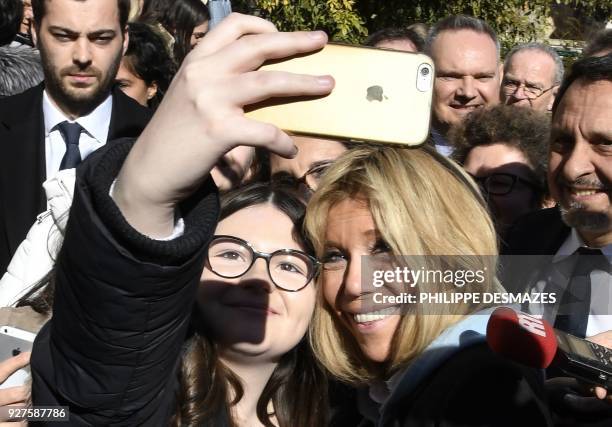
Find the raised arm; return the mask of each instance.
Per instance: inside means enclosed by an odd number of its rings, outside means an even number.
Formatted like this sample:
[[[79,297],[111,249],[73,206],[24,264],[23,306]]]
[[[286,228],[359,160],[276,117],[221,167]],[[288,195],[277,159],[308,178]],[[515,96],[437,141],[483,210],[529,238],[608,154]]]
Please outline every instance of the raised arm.
[[[208,34],[189,56],[175,78],[162,104],[131,152],[120,173],[113,197],[129,222],[142,233],[153,237],[168,235],[173,226],[174,206],[200,185],[219,158],[231,149],[239,145],[263,147],[286,157],[294,156],[297,150],[290,137],[273,125],[254,121],[243,117],[243,106],[273,97],[328,94],[334,85],[330,76],[313,76],[276,72],[255,71],[265,60],[280,58],[321,48],[327,41],[326,34],[319,32],[278,33],[272,23],[255,17],[233,14]]]
[[[117,141],[89,157],[78,170],[74,201],[62,250],[57,263],[54,314],[37,338],[32,356],[33,400],[35,405],[67,405],[71,407],[71,424],[76,425],[166,425],[174,407],[177,368],[203,263],[205,247],[215,228],[218,206],[215,188],[208,174],[221,155],[239,145],[265,147],[286,157],[294,152],[293,143],[287,135],[272,125],[254,122],[243,117],[243,106],[273,96],[321,95],[329,92],[334,84],[331,78],[255,71],[264,61],[321,48],[326,41],[324,33],[278,33],[271,24],[255,17],[232,15],[210,33],[187,58],[151,122],[137,141]],[[185,221],[184,235],[169,241],[158,240],[172,234],[177,211]],[[114,180],[112,199],[108,192]]]

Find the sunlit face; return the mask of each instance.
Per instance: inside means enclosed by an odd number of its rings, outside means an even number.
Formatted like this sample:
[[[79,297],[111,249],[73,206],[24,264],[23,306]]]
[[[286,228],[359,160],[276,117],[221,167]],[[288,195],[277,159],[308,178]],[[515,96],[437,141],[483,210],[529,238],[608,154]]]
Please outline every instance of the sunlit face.
[[[551,111],[557,89],[554,82],[555,74],[555,62],[549,55],[541,51],[528,49],[520,51],[513,55],[507,67],[504,71],[504,75],[501,92],[502,102],[519,106],[529,107],[535,110],[544,111]],[[516,82],[521,85],[514,92],[506,93],[503,83],[508,81]],[[525,91],[528,87],[540,89],[542,94],[537,98],[531,99]]]
[[[293,140],[298,149],[297,156],[292,159],[287,159],[271,153],[270,156],[270,167],[272,175],[284,172],[296,179],[307,181],[307,192],[316,190],[320,176],[317,170],[320,166],[329,165],[347,150],[343,144],[335,140],[305,136],[293,136]],[[306,180],[305,175],[310,171],[315,172]]]
[[[117,2],[105,0],[76,1],[72,0],[55,0],[46,4],[46,12],[37,31],[38,41],[45,78],[45,87],[54,103],[69,116],[76,117],[89,113],[108,96],[116,75],[122,55],[127,48],[128,39],[119,25],[119,14]]]
[[[503,230],[514,223],[516,219],[525,214],[538,208],[539,195],[535,191],[535,182],[533,174],[533,168],[526,157],[519,149],[503,143],[497,143],[488,145],[478,146],[472,149],[469,153],[464,164],[466,171],[475,177],[480,178],[487,177],[495,173],[512,175],[517,177],[511,192],[503,195],[484,194],[488,201],[498,229]],[[532,182],[534,186],[530,186],[528,182]]]
[[[207,329],[220,347],[222,357],[252,361],[277,362],[278,358],[296,346],[305,334],[313,312],[315,300],[314,279],[303,289],[297,292],[288,292],[275,287],[269,276],[265,260],[259,258],[243,276],[233,279],[221,278],[205,267],[202,275],[198,300],[199,307]],[[217,226],[216,234],[234,236],[246,240],[258,251],[268,253],[283,249],[304,250],[291,236],[295,226],[286,215],[270,204],[262,204],[243,209],[222,220]]]
[[[396,39],[394,40],[384,40],[376,44],[375,47],[410,52],[417,52],[417,48],[411,40],[407,39]]]
[[[32,7],[31,0],[23,0],[23,17],[20,26],[19,32],[23,34],[30,34],[31,26],[33,18],[33,12]]]
[[[147,86],[146,82],[131,71],[126,62],[127,60],[125,56],[122,60],[115,80],[120,89],[127,95],[138,102],[140,104],[146,107],[148,105],[148,101],[157,93],[157,86],[154,82],[151,86]]]
[[[561,204],[563,218],[567,224],[578,229],[583,238],[593,240],[603,245],[612,243],[612,119],[612,82],[604,80],[593,82],[578,80],[573,82],[564,95],[553,118],[549,159],[549,185],[552,196]]]
[[[200,24],[195,27],[194,28],[190,38],[190,44],[192,50],[200,41],[206,34],[208,31],[209,25],[209,21],[206,21],[201,24]]]
[[[479,108],[499,104],[500,74],[500,67],[495,42],[487,35],[468,30],[447,30],[440,33],[435,39],[431,48],[431,55],[434,61],[436,69],[436,77],[434,85],[433,104],[433,115],[435,127],[444,134],[449,127],[460,122],[471,112]]]
[[[323,270],[322,282],[324,301],[337,317],[338,323],[352,334],[364,355],[373,362],[383,362],[388,358],[394,334],[400,321],[400,315],[390,315],[375,311],[365,312],[365,293],[362,287],[362,256],[373,256],[389,252],[386,244],[382,242],[367,204],[361,199],[345,199],[335,205],[329,210],[325,238],[325,248],[322,260],[331,260],[342,257],[346,260],[346,268],[337,270]]]

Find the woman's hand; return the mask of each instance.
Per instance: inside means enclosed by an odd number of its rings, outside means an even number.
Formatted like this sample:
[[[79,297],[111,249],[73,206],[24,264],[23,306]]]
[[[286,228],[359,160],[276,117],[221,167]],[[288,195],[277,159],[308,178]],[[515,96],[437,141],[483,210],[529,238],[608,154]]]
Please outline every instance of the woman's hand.
[[[131,151],[118,177],[113,197],[128,221],[142,233],[154,237],[169,235],[174,227],[174,207],[204,181],[217,161],[232,148],[241,145],[266,148],[284,157],[294,156],[297,150],[290,137],[273,125],[247,119],[244,115],[243,107],[268,98],[307,95],[325,95],[331,91],[334,83],[330,76],[299,75],[285,72],[256,71],[266,60],[282,58],[323,48],[328,37],[321,31],[281,33],[269,22],[253,16],[232,14],[215,27],[187,57],[153,118]]]
[[[29,385],[24,385],[22,386],[11,387],[0,389],[0,408],[10,405],[11,406],[22,406],[26,404],[29,399],[30,389]],[[24,352],[16,356],[1,362],[0,363],[0,384],[4,383],[13,373],[26,366],[29,364],[30,356],[30,352]],[[0,426],[10,426],[27,425],[27,422],[3,422],[8,418],[0,418]]]

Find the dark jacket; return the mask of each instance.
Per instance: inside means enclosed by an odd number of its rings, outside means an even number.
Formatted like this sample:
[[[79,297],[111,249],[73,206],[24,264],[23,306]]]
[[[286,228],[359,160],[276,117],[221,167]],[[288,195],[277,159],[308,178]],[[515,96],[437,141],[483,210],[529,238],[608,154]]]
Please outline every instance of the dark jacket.
[[[38,214],[46,210],[46,198],[41,184],[46,180],[46,169],[44,135],[44,122],[42,103],[44,85],[41,84],[18,95],[0,99],[0,274],[4,273],[9,262],[21,242],[34,222]],[[113,106],[109,128],[108,141],[124,137],[137,137],[147,124],[151,116],[151,112],[115,88],[113,92]]]
[[[554,255],[559,249],[570,233],[571,229],[562,221],[559,209],[556,207],[536,211],[521,217],[509,231],[504,242],[502,242],[501,251],[502,255]]]
[[[128,425],[165,426],[174,412],[181,349],[187,333],[191,311],[203,265],[205,248],[215,229],[219,208],[216,187],[210,178],[181,210],[185,223],[185,235],[170,241],[155,241],[142,235],[129,226],[108,194],[110,186],[131,146],[132,140],[122,140],[106,146],[94,153],[78,168],[74,199],[63,246],[56,265],[56,286],[53,317],[41,330],[35,341],[31,360],[33,405],[41,406],[66,405],[70,407],[70,425]]]
[[[390,395],[380,408],[380,417],[376,423],[364,421],[363,426],[406,427],[418,427],[483,426],[500,427],[533,426],[544,427],[552,425],[545,398],[542,371],[520,365],[493,353],[485,342],[486,327],[490,312],[488,310],[467,318],[443,332],[410,366],[399,374],[393,385]]]
[[[528,291],[530,286],[541,277],[542,268],[551,265],[552,257],[558,251],[570,234],[571,228],[562,221],[559,209],[555,207],[534,212],[520,218],[510,231],[502,248],[502,263],[501,276],[502,284],[509,290],[513,292],[523,292]],[[612,426],[612,406],[601,402],[592,402],[589,408],[571,404],[572,400],[568,400],[566,395],[583,396],[583,391],[579,392],[568,387],[564,392],[557,390],[551,393],[550,403],[556,425],[567,427],[596,427]],[[566,375],[553,366],[547,370],[548,379]],[[523,307],[524,311],[528,311],[528,307]],[[554,319],[547,319],[554,324]]]
[[[553,258],[572,230],[562,221],[559,209],[555,207],[546,209],[535,211],[521,217],[509,231],[501,245],[501,255],[500,259],[501,267],[499,274],[502,285],[509,291],[515,293],[529,292],[534,283],[541,278],[543,271],[551,265]],[[528,312],[528,307],[524,305],[523,310]],[[546,319],[551,322],[555,319]]]

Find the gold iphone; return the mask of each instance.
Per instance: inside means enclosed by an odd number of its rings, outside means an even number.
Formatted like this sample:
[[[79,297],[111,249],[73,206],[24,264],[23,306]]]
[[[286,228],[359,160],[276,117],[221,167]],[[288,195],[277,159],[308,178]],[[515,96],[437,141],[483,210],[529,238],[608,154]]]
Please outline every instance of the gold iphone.
[[[335,80],[335,87],[331,94],[323,97],[275,98],[246,107],[247,116],[253,119],[274,124],[283,130],[295,133],[347,140],[409,145],[419,145],[427,139],[429,131],[433,82],[435,76],[433,61],[427,55],[366,47],[330,43],[320,51],[264,64],[260,69],[317,75],[331,75]]]

